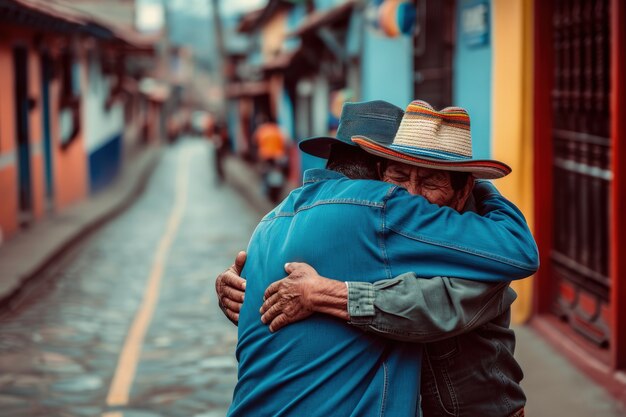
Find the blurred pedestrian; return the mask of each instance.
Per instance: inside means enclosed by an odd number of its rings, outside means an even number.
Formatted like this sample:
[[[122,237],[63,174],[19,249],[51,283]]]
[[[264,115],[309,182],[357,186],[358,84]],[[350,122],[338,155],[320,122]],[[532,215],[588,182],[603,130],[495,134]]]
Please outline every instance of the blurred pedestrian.
[[[224,165],[224,160],[229,151],[229,139],[227,126],[221,121],[217,121],[214,126],[211,138],[214,145],[214,162],[217,182],[220,184],[225,180]]]
[[[258,158],[261,164],[261,169],[265,190],[271,201],[275,203],[279,201],[285,181],[285,171],[288,164],[286,149],[286,140],[284,135],[276,121],[270,116],[260,114],[257,120],[258,124],[253,136],[253,140],[258,148]]]

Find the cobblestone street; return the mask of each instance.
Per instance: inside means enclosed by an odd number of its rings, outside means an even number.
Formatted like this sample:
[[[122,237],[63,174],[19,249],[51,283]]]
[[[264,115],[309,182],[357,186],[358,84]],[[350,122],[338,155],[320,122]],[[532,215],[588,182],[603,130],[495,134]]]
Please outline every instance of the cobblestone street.
[[[188,139],[166,150],[144,193],[128,210],[91,236],[74,254],[39,280],[38,294],[15,313],[3,318],[0,324],[0,416],[95,416],[122,417],[193,416],[200,417],[223,416],[229,404],[236,379],[236,363],[234,352],[237,330],[220,312],[214,292],[215,276],[232,263],[237,251],[244,249],[258,217],[234,190],[215,185],[210,147],[205,142]],[[126,401],[124,389],[130,392]]]

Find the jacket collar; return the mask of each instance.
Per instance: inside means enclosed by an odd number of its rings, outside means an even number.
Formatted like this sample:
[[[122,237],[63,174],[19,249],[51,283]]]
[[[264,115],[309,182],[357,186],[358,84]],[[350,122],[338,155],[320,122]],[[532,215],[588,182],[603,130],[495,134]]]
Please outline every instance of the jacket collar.
[[[305,171],[303,181],[304,184],[311,183],[328,180],[347,178],[342,174],[335,171],[330,170],[326,169],[309,169]]]

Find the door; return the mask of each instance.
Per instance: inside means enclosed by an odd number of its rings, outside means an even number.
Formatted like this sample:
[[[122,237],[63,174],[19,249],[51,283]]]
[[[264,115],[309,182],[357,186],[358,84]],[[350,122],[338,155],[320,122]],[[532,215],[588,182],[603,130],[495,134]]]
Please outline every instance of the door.
[[[553,245],[550,261],[558,284],[552,305],[552,311],[577,332],[598,346],[605,348],[610,345],[610,325],[609,304],[610,294],[609,265],[609,191],[612,174],[610,167],[611,148],[610,143],[610,111],[609,104],[610,82],[610,37],[609,0],[591,0],[581,1],[561,0],[555,2],[553,13],[554,87],[552,94],[553,128],[552,134],[553,158]]]
[[[454,48],[454,42],[455,0],[416,0],[417,14],[417,24],[414,37],[414,97],[428,102],[436,109],[444,108],[452,103],[452,67]]]
[[[14,81],[15,79],[14,91],[16,123],[16,142],[18,154],[18,183],[20,219],[20,224],[23,226],[27,225],[32,219],[32,205],[33,207],[32,195],[30,153],[29,114],[30,107],[28,93],[28,50],[24,47],[19,46],[14,48],[13,52],[14,70]]]
[[[41,65],[42,99],[43,149],[44,153],[45,187],[45,191],[47,208],[50,212],[54,207],[54,186],[52,160],[52,145],[50,119],[50,86],[52,71],[52,64],[50,56],[47,52],[42,53]]]

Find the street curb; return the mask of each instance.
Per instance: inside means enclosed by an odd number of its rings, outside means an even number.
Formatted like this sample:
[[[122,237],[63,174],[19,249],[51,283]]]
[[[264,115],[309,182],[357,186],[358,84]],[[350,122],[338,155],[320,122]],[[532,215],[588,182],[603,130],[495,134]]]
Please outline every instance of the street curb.
[[[228,183],[240,193],[261,217],[273,209],[276,206],[268,200],[262,192],[262,182],[255,170],[250,166],[239,158],[234,156],[228,156],[223,160],[224,166],[225,178]]]
[[[161,156],[161,148],[149,148],[125,164],[125,169],[120,174],[117,180],[106,189],[60,214],[36,223],[31,229],[20,234],[0,247],[0,314],[16,309],[32,289],[42,283],[37,277],[47,268],[59,260],[65,252],[76,246],[85,238],[129,207],[143,192]],[[36,254],[28,259],[35,259],[29,263],[23,259],[34,247]],[[40,243],[46,240],[46,244]]]

